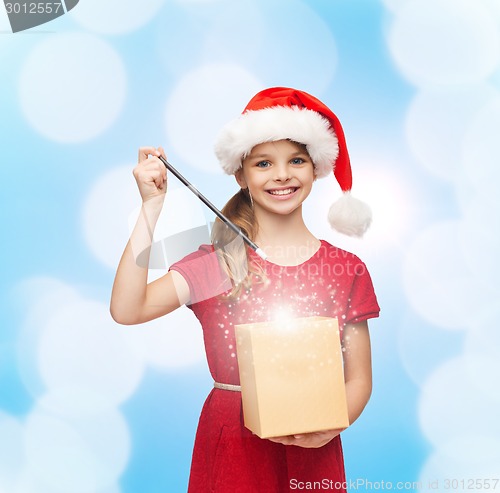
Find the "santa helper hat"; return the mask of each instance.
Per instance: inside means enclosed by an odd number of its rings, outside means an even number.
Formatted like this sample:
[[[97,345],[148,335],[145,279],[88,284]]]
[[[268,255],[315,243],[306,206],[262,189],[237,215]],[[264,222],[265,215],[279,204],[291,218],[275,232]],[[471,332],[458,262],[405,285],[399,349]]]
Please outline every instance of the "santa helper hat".
[[[241,115],[223,128],[216,142],[215,152],[226,174],[234,174],[242,166],[242,161],[251,151],[253,147],[261,143],[288,139],[305,145],[315,167],[316,177],[321,178],[333,173],[343,193],[340,199],[334,202],[329,210],[328,219],[333,229],[350,236],[362,236],[371,223],[371,210],[367,205],[351,195],[352,177],[350,162],[342,127],[336,115],[323,103],[308,93],[290,88],[276,87],[262,90],[252,98]]]

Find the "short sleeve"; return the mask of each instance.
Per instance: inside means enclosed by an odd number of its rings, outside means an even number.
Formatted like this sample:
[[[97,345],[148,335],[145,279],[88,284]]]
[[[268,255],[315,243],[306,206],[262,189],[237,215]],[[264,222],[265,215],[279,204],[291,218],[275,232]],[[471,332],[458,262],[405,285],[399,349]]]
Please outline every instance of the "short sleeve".
[[[350,292],[346,314],[346,323],[357,323],[371,318],[375,318],[379,316],[380,308],[378,304],[371,277],[365,264],[359,260],[354,267],[354,276]]]
[[[191,305],[204,301],[226,292],[232,288],[232,284],[230,279],[220,266],[219,259],[212,245],[201,245],[197,251],[190,254],[172,265],[169,270],[173,270],[181,274],[188,284],[190,292],[190,300],[188,304]]]

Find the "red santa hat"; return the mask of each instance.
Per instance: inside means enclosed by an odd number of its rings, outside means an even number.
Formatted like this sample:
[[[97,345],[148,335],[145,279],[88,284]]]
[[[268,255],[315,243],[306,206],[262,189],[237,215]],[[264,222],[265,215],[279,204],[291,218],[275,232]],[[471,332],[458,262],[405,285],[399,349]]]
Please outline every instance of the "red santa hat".
[[[341,198],[334,202],[329,210],[328,219],[332,227],[342,233],[351,236],[362,236],[371,223],[371,210],[367,205],[351,195],[352,177],[350,162],[342,127],[336,115],[323,103],[308,93],[290,88],[276,87],[262,90],[252,98],[241,115],[223,128],[216,141],[215,152],[225,172],[232,175],[242,166],[242,161],[251,151],[253,147],[261,143],[289,139],[305,145],[315,167],[316,177],[321,178],[333,173],[343,193]]]

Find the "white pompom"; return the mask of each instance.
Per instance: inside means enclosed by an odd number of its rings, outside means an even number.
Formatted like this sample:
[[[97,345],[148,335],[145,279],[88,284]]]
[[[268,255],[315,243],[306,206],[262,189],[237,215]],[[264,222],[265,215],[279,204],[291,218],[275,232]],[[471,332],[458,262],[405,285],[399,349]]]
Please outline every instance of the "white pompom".
[[[328,220],[332,228],[343,234],[350,236],[362,237],[371,224],[372,218],[371,208],[365,203],[358,199],[353,197],[350,192],[345,192],[342,197],[332,204],[329,210],[328,216]]]

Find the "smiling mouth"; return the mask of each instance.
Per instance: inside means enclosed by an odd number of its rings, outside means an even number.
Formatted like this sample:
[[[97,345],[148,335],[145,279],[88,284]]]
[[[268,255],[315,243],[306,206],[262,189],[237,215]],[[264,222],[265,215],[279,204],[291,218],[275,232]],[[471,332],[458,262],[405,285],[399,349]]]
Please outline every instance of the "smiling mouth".
[[[299,188],[295,187],[291,187],[286,189],[281,189],[267,190],[268,193],[272,195],[276,195],[281,196],[288,195],[293,193]]]

